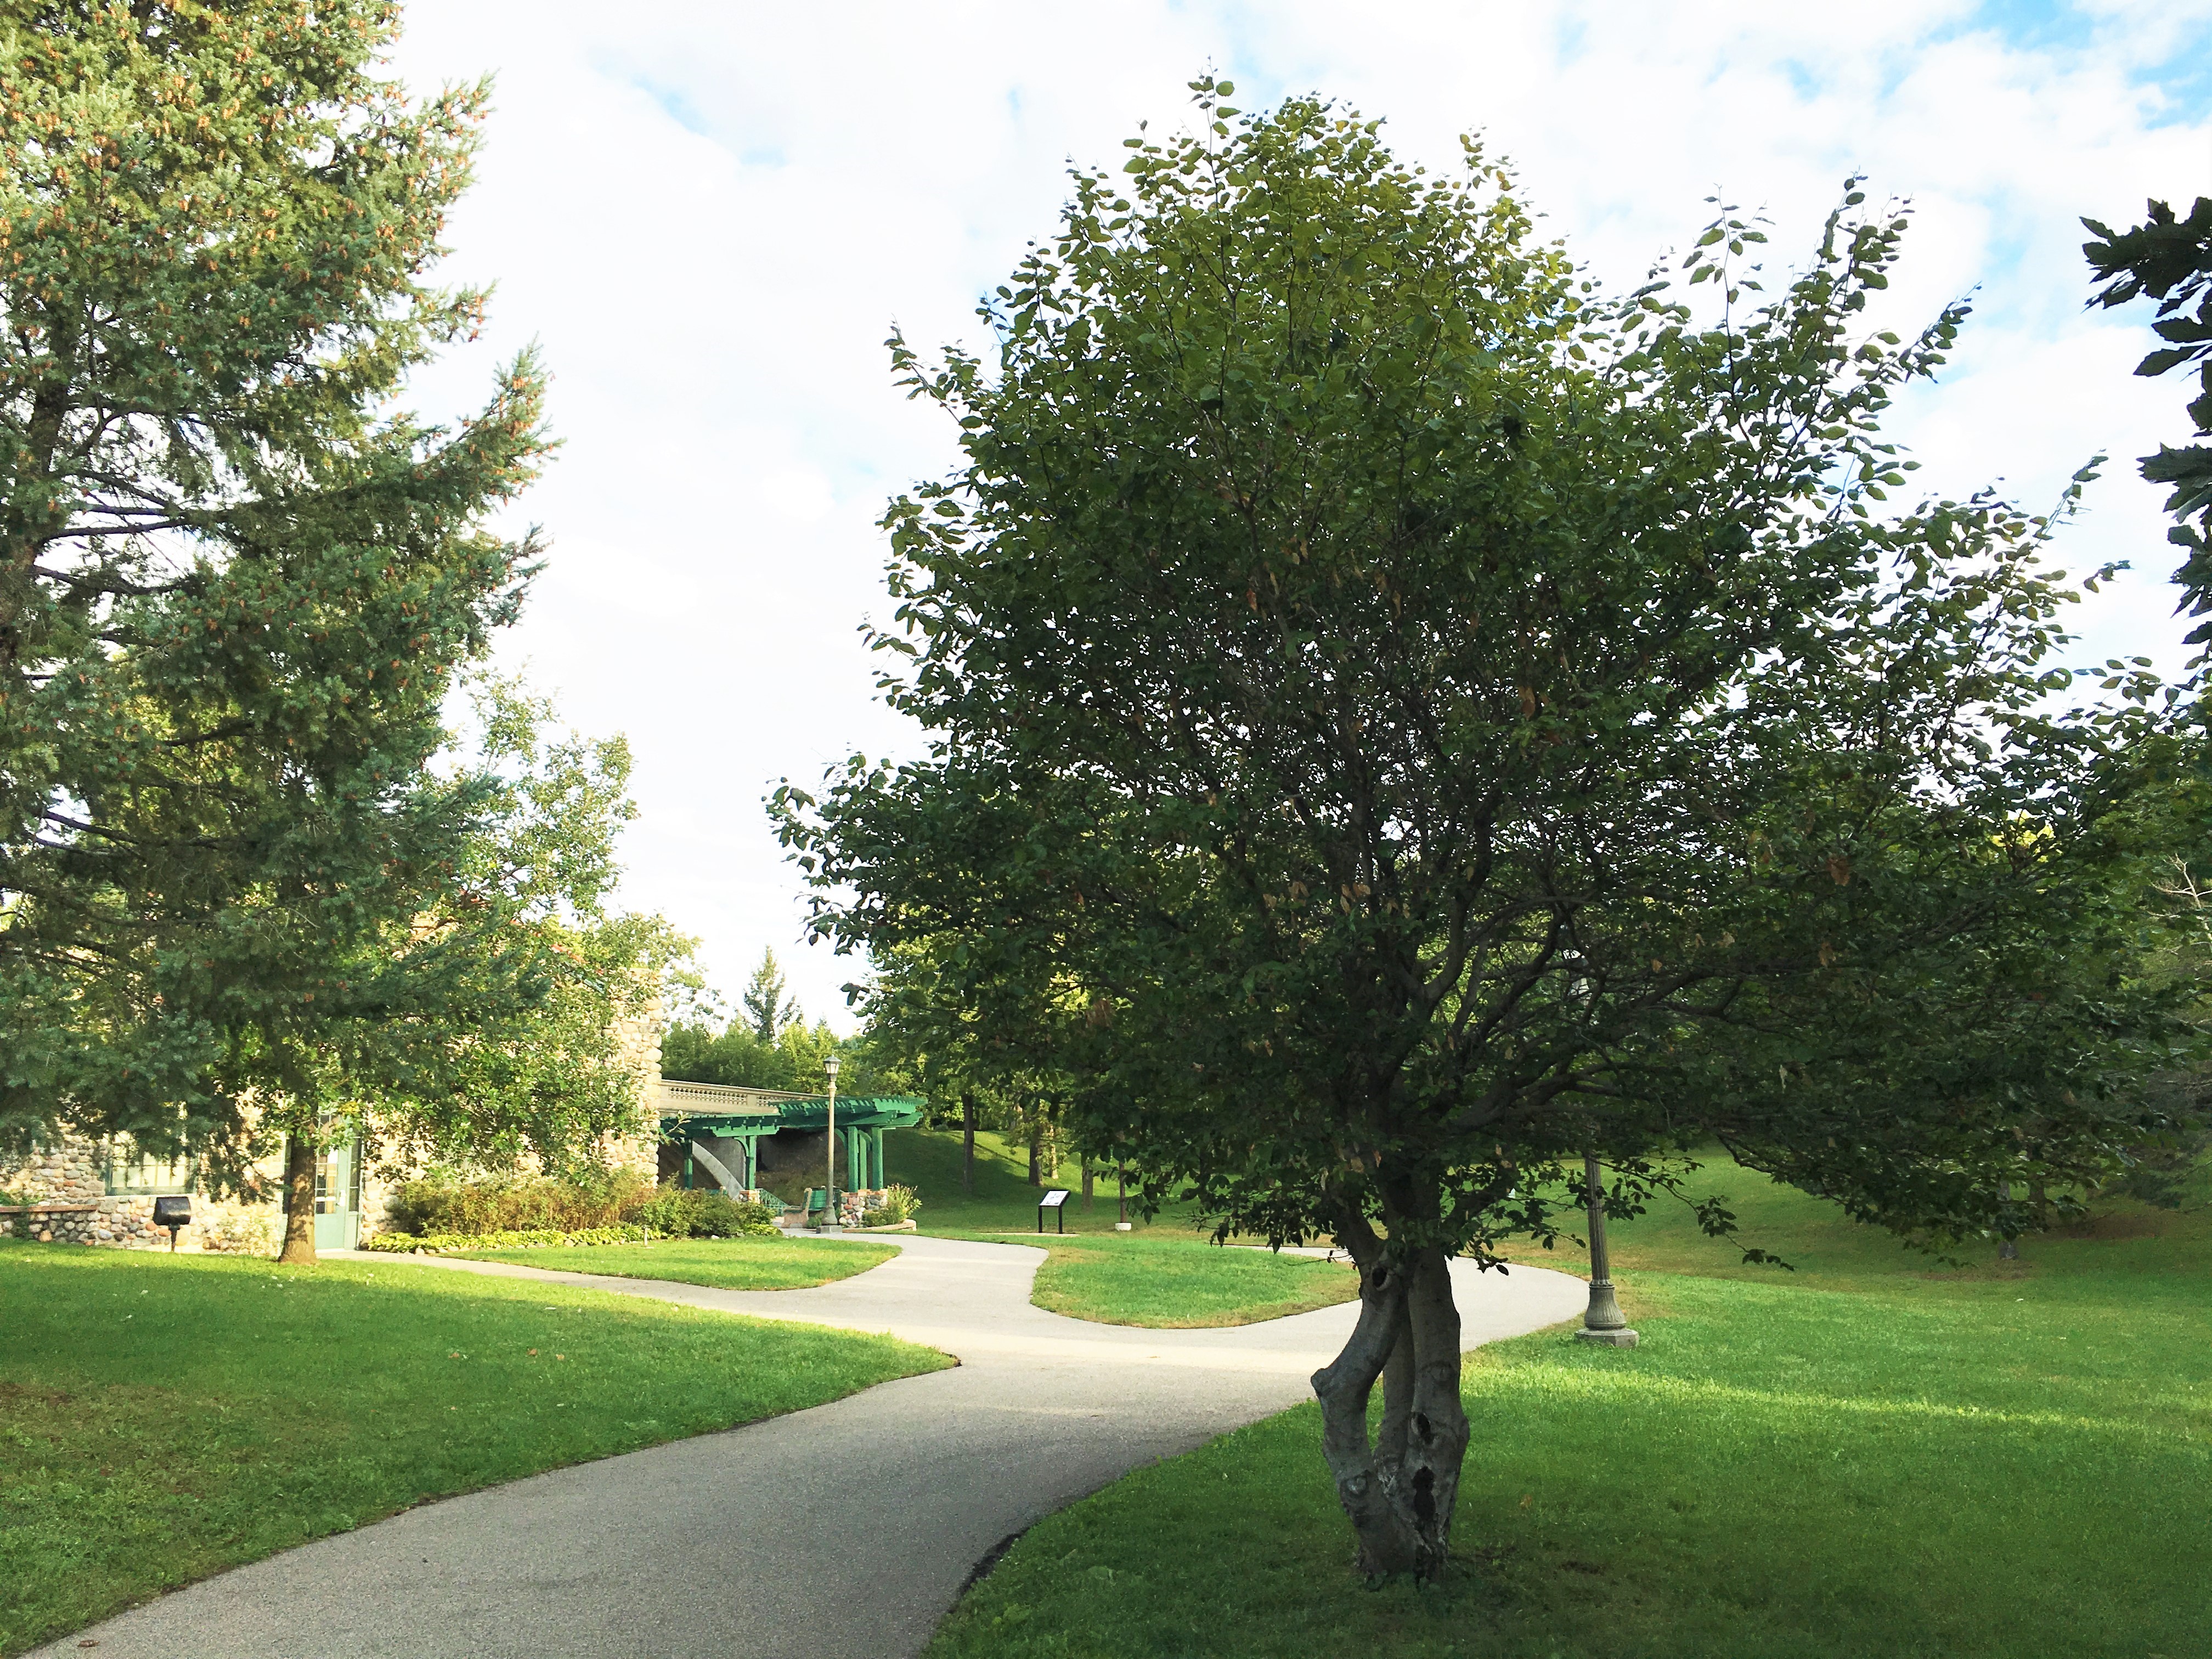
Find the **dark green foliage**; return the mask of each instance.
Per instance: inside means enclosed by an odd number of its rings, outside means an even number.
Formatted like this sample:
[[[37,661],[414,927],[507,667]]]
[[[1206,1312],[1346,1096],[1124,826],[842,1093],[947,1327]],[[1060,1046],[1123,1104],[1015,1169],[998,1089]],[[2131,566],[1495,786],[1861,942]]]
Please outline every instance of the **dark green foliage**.
[[[2136,911],[2142,827],[2126,811],[2156,683],[2124,669],[2111,705],[2069,708],[2062,614],[2078,590],[2045,562],[2053,523],[1990,495],[1893,504],[1913,467],[1879,431],[1892,398],[1944,362],[1964,307],[1905,340],[1865,319],[1899,256],[1907,218],[1850,186],[1806,264],[1765,295],[1746,258],[1763,234],[1724,208],[1684,262],[1689,293],[1603,294],[1537,231],[1509,175],[1469,140],[1463,169],[1433,177],[1391,156],[1375,124],[1310,99],[1241,117],[1201,80],[1199,131],[1133,148],[1122,175],[1079,171],[1060,228],[985,305],[996,362],[892,347],[906,385],[956,422],[965,465],[894,502],[885,696],[930,734],[925,757],[892,769],[855,757],[816,798],[787,787],[774,805],[817,891],[817,930],[882,964],[927,963],[934,1023],[957,1013],[1007,1068],[1068,1080],[1078,1145],[1141,1170],[1148,1203],[1192,1193],[1226,1234],[1335,1238],[1362,1264],[1362,1315],[1342,1356],[1316,1376],[1329,1458],[1369,1575],[1441,1571],[1468,1437],[1448,1260],[1579,1225],[1583,1158],[1608,1167],[1607,1207],[1626,1213],[1682,1180],[1680,1149],[1699,1139],[1905,1234],[1942,1242],[2018,1231],[2117,1165],[2149,1123],[2118,1086],[2170,1057],[2179,996],[2141,972],[2160,922]],[[1366,1406],[1382,1380],[1389,1429],[1370,1440]]]
[[[2090,302],[2111,308],[2145,296],[2158,302],[2153,328],[2166,344],[2146,356],[2136,373],[2151,377],[2196,365],[2200,392],[2186,407],[2198,440],[2212,439],[2212,198],[2199,197],[2187,216],[2179,218],[2166,202],[2150,201],[2145,222],[2120,233],[2094,219],[2081,221],[2096,238],[2083,247],[2100,288]],[[2184,592],[2179,609],[2196,617],[2212,611],[2212,447],[2201,441],[2179,449],[2162,443],[2157,453],[2141,461],[2142,476],[2148,481],[2172,486],[2165,507],[2178,521],[2168,539],[2184,550],[2184,561],[2174,578]],[[2186,635],[2193,645],[2212,644],[2212,621],[2205,621]]]
[[[773,1042],[765,1042],[743,1019],[734,1019],[720,1032],[698,1021],[671,1024],[663,1039],[660,1071],[667,1079],[804,1094],[818,1094],[827,1091],[826,1059],[834,1053],[841,1060],[837,1090],[841,1096],[907,1094],[914,1090],[914,1073],[895,1046],[872,1030],[840,1041],[824,1020],[810,1027],[795,1019],[783,1026]]]
[[[895,342],[909,386],[958,421],[967,467],[894,503],[890,701],[933,733],[929,758],[893,769],[854,761],[821,798],[781,793],[782,832],[820,890],[817,927],[880,961],[926,954],[935,998],[1033,1065],[1086,1081],[1074,1115],[1094,1150],[1127,1149],[1156,1201],[1193,1184],[1227,1227],[1285,1239],[1386,1223],[1393,1246],[1457,1249],[1559,1224],[1534,1179],[1593,1146],[1621,1174],[1620,1203],[1672,1178],[1656,1158],[1693,1129],[1890,1225],[1945,1238],[2030,1224],[2000,1182],[2061,1183],[2108,1169],[2141,1115],[2104,1104],[2112,1071],[2148,1063],[2163,1028],[2134,982],[2114,745],[2142,725],[2130,705],[2053,718],[2067,583],[2042,566],[2051,525],[1991,496],[1886,506],[1912,468],[1877,431],[1893,393],[1942,363],[1961,309],[1905,342],[1858,320],[1898,255],[1905,219],[1849,195],[1806,268],[1763,301],[1740,261],[1759,231],[1723,216],[1686,263],[1730,308],[1705,327],[1657,281],[1625,299],[1597,294],[1534,229],[1505,173],[1472,145],[1462,179],[1419,177],[1337,110],[1297,101],[1134,154],[1125,179],[1081,173],[1061,230],[985,309],[1001,345],[993,368],[954,352],[935,370]]]
[[[629,1170],[577,1170],[566,1179],[474,1178],[428,1177],[404,1183],[386,1203],[387,1223],[398,1231],[411,1233],[478,1234],[514,1230],[578,1231],[637,1218],[635,1212],[654,1195],[651,1182]]]
[[[664,1187],[625,1211],[624,1218],[649,1226],[659,1237],[729,1238],[777,1236],[775,1215],[764,1204],[738,1201],[715,1189]]]
[[[763,1045],[772,1045],[784,1027],[799,1017],[796,1001],[785,994],[786,982],[771,950],[767,950],[741,996],[741,1005],[753,1035]]]
[[[366,1101],[333,1103],[333,1113],[358,1118],[387,1168],[459,1166],[514,1169],[528,1158],[587,1185],[595,1180],[591,1151],[608,1136],[645,1131],[635,1056],[625,1035],[654,1016],[665,988],[696,978],[684,965],[693,945],[659,916],[611,912],[605,902],[617,880],[616,839],[637,811],[626,793],[631,763],[627,741],[557,732],[550,703],[495,678],[477,685],[475,728],[461,740],[491,783],[457,873],[459,889],[507,939],[526,942],[542,995],[502,1006],[449,1006],[435,1023],[417,1087],[386,1087]]]
[[[735,1019],[720,1034],[698,1023],[672,1025],[663,1040],[662,1072],[668,1078],[732,1086],[805,1093],[822,1092],[828,1085],[823,1062],[838,1046],[826,1023],[810,1028],[796,1022],[786,1025],[773,1042],[763,1042],[750,1025]],[[859,1092],[841,1073],[841,1093]]]
[[[312,1142],[331,1102],[385,1091],[434,1096],[446,1036],[543,998],[552,978],[541,941],[460,876],[495,779],[429,769],[453,678],[514,615],[538,551],[479,528],[530,481],[544,453],[542,371],[526,356],[503,373],[482,412],[447,428],[393,408],[408,370],[477,325],[482,295],[427,286],[443,220],[468,180],[486,94],[479,86],[411,100],[379,70],[398,21],[386,0],[253,0],[222,6],[10,5],[0,25],[0,1138],[13,1146],[59,1118],[88,1133],[127,1133],[156,1151],[189,1146],[218,1176],[266,1149],[280,1129]]]
[[[404,1233],[477,1236],[517,1231],[572,1233],[622,1224],[642,1224],[663,1237],[730,1237],[774,1230],[774,1216],[762,1205],[738,1202],[715,1190],[656,1187],[632,1171],[580,1169],[560,1179],[429,1178],[407,1182],[387,1203],[388,1224]]]

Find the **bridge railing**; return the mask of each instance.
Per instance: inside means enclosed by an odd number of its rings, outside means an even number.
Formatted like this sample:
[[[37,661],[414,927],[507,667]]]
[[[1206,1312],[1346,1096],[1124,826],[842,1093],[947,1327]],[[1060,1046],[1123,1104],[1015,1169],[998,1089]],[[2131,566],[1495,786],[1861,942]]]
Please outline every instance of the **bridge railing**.
[[[799,1092],[744,1088],[663,1079],[653,1088],[654,1103],[664,1115],[674,1112],[774,1114],[779,1103],[807,1099],[811,1097]]]

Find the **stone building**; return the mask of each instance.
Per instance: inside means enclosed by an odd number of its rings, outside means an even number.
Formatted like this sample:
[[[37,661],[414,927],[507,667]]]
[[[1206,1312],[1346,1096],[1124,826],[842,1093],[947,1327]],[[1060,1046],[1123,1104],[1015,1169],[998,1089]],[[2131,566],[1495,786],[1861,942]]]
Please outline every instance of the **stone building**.
[[[0,1165],[0,1190],[14,1201],[0,1206],[0,1226],[11,1223],[19,1235],[40,1240],[118,1247],[168,1248],[171,1234],[152,1223],[155,1197],[189,1194],[192,1199],[192,1224],[176,1234],[177,1248],[272,1253],[282,1237],[282,1212],[277,1204],[211,1200],[197,1191],[190,1166],[138,1156],[128,1146],[118,1149],[72,1135],[40,1147],[20,1166]]]
[[[179,1194],[191,1197],[192,1222],[176,1235],[176,1248],[272,1255],[281,1243],[284,1228],[281,1153],[254,1170],[254,1184],[269,1197],[261,1201],[211,1199],[199,1187],[191,1165],[143,1157],[127,1141],[112,1146],[66,1134],[16,1166],[0,1161],[0,1232],[10,1227],[34,1239],[120,1248],[170,1248],[170,1233],[152,1224],[155,1198]],[[315,1243],[318,1250],[350,1248],[380,1229],[392,1186],[356,1146],[326,1148],[316,1175]],[[630,1136],[609,1138],[596,1149],[603,1161],[653,1177],[659,1154],[655,1122],[663,1019],[656,998],[616,1025],[617,1060],[634,1078],[646,1127]]]

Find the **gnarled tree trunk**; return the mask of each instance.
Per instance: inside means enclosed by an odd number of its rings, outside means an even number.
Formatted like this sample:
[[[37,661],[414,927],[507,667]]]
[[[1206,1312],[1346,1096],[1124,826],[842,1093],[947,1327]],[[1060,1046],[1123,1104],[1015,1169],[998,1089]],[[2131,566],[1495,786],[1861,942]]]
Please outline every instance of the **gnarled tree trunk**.
[[[1353,1333],[1339,1358],[1311,1377],[1323,1414],[1323,1454],[1358,1540],[1357,1565],[1371,1577],[1407,1572],[1425,1579],[1440,1577],[1449,1559],[1449,1533],[1469,1429],[1460,1397],[1460,1323],[1451,1291],[1448,1258],[1438,1249],[1415,1250],[1403,1263],[1389,1259],[1371,1235],[1353,1249],[1361,1272],[1361,1311]],[[1384,1409],[1378,1433],[1370,1443],[1367,1407],[1377,1378],[1384,1382]]]
[[[278,1260],[283,1263],[311,1264],[317,1260],[314,1239],[314,1224],[316,1207],[315,1179],[319,1149],[295,1135],[288,1138],[284,1180],[286,1210],[285,1236]]]

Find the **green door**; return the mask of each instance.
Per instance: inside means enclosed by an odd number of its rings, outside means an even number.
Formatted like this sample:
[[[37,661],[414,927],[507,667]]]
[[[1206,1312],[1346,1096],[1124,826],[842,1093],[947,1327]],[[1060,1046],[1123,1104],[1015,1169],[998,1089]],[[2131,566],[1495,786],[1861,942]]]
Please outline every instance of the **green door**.
[[[317,1164],[314,1228],[314,1243],[317,1250],[351,1249],[358,1244],[361,1234],[359,1158],[356,1146],[344,1146],[325,1149]]]

